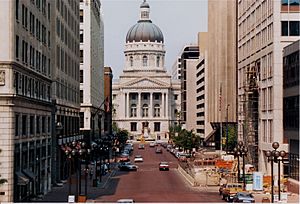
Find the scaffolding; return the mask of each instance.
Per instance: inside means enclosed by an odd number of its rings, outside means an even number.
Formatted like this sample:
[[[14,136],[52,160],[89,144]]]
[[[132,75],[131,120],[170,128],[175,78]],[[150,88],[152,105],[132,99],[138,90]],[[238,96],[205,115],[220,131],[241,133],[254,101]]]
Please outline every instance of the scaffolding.
[[[242,105],[243,103],[243,113],[242,111],[243,118],[243,122],[242,131],[244,143],[248,147],[247,161],[253,165],[258,170],[258,133],[259,111],[258,109],[259,105],[259,84],[258,86],[260,67],[260,63],[256,62],[255,64],[246,68],[243,87],[244,91]]]

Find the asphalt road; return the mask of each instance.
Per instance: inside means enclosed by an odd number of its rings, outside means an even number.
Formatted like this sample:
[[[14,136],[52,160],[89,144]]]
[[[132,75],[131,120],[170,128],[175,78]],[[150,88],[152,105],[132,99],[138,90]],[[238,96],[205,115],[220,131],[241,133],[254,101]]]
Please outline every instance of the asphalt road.
[[[200,188],[194,188],[189,185],[180,174],[177,169],[177,159],[163,148],[163,153],[159,154],[155,153],[155,148],[151,147],[147,144],[145,145],[145,149],[138,149],[135,143],[133,153],[130,159],[133,161],[133,157],[138,154],[143,156],[145,162],[137,163],[138,167],[138,171],[132,172],[117,171],[115,175],[111,177],[108,185],[104,189],[100,189],[99,196],[93,200],[96,202],[115,202],[119,199],[131,198],[135,200],[135,202],[206,202],[222,202],[217,192],[205,192],[198,189]],[[158,166],[160,161],[166,161],[170,162],[170,171],[159,171]]]

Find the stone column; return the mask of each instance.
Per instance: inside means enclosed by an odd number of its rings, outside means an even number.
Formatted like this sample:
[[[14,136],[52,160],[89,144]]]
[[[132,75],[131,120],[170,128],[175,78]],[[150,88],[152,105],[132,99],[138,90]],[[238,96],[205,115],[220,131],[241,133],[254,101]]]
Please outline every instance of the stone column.
[[[167,95],[169,95],[167,91],[166,96],[166,116],[168,119],[169,115],[169,96]]]
[[[150,118],[153,118],[153,92],[150,92],[150,101],[149,114]]]
[[[162,112],[161,117],[163,117],[164,119],[165,115],[165,95],[162,91],[161,95],[162,93],[162,101],[161,114]]]
[[[137,113],[137,117],[140,118],[141,118],[141,92],[138,92],[138,98]]]
[[[130,107],[129,100],[130,96],[129,92],[127,93],[126,94],[127,98],[126,96],[126,105],[125,103],[126,109],[126,116],[124,117],[130,117]]]

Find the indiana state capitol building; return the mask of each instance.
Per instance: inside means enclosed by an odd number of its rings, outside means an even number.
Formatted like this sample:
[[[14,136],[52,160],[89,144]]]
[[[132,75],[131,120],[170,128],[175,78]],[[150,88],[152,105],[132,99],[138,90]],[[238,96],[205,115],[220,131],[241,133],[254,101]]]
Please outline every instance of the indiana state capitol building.
[[[180,102],[180,82],[172,80],[170,75],[167,72],[164,66],[165,57],[164,38],[161,30],[149,19],[150,8],[148,3],[145,0],[140,7],[140,20],[133,26],[129,30],[126,37],[125,52],[125,64],[123,72],[118,81],[113,83],[113,121],[117,124],[119,128],[128,130],[132,136],[136,139],[143,136],[147,139],[168,140],[168,132],[170,126],[179,122]]]

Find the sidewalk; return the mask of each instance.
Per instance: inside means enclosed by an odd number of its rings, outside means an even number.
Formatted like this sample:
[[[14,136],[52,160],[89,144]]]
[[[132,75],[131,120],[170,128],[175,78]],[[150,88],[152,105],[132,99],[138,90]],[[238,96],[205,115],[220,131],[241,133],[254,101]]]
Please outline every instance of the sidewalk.
[[[100,189],[105,188],[108,184],[111,177],[115,175],[116,171],[115,166],[111,164],[111,172],[109,172],[105,175],[102,176],[101,181],[98,187],[93,187],[93,180],[88,177],[87,181],[87,191],[88,197],[87,195],[87,200],[91,200],[96,198],[100,196],[99,188]],[[59,187],[52,187],[52,191],[45,195],[42,200],[38,200],[35,202],[68,202],[69,188],[69,184],[68,182]],[[72,175],[72,180],[71,191],[72,195],[75,195],[76,190],[76,186],[75,184],[76,180],[76,175]],[[81,186],[81,193],[84,194],[85,192],[85,177],[86,176],[82,175]]]
[[[287,192],[288,196],[287,198],[287,203],[295,203],[299,203],[299,194],[298,194]],[[254,199],[255,197],[255,202],[257,203],[261,203],[263,198],[266,197],[270,199],[271,201],[271,195],[269,194],[257,193],[253,193]],[[286,202],[280,202],[282,203],[286,203]],[[277,193],[276,195],[278,195]]]

